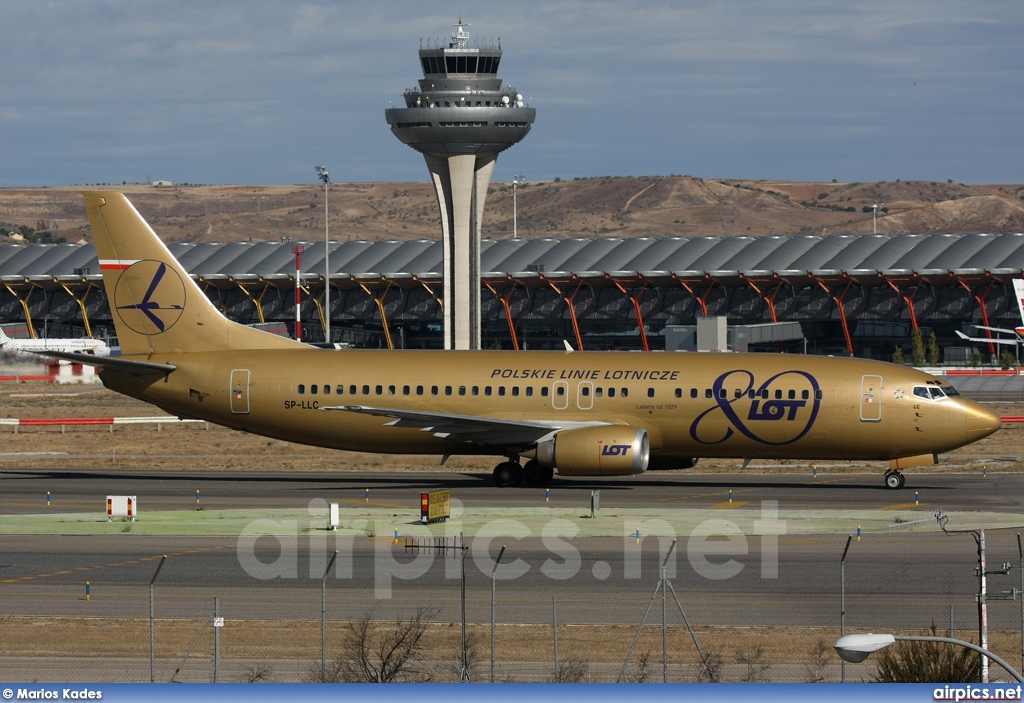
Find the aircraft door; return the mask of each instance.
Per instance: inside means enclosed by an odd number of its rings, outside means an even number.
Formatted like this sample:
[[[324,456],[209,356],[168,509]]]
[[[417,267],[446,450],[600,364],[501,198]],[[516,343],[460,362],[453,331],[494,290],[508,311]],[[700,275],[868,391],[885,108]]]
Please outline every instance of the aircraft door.
[[[230,382],[230,406],[232,414],[249,414],[250,410],[249,403],[249,394],[250,372],[248,369],[233,369],[231,373]]]
[[[552,387],[552,408],[562,410],[567,408],[569,400],[568,395],[568,383],[564,381],[556,381]]]
[[[860,420],[866,422],[876,422],[881,421],[882,415],[882,377],[875,375],[865,375],[862,377],[860,411]]]

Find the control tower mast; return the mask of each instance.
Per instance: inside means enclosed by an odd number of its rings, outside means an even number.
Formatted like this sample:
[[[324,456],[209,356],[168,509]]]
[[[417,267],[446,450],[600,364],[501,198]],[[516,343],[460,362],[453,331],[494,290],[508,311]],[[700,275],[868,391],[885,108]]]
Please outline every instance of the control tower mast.
[[[535,118],[535,109],[524,106],[523,96],[496,76],[502,54],[500,43],[483,48],[469,48],[468,26],[459,19],[447,45],[436,42],[424,49],[422,39],[419,55],[424,77],[415,88],[404,91],[405,108],[385,109],[385,118],[397,138],[423,154],[436,190],[444,240],[444,349],[478,349],[480,345],[480,242],[482,216],[488,187],[499,153],[526,137]]]

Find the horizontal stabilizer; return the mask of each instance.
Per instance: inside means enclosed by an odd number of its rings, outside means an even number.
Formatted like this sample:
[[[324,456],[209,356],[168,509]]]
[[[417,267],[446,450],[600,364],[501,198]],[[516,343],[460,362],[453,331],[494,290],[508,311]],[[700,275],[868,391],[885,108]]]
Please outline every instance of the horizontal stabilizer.
[[[176,369],[175,365],[153,362],[132,360],[121,357],[97,357],[93,355],[67,352],[41,351],[36,353],[43,356],[74,363],[78,363],[103,369],[111,369],[134,376],[159,375],[167,375]]]

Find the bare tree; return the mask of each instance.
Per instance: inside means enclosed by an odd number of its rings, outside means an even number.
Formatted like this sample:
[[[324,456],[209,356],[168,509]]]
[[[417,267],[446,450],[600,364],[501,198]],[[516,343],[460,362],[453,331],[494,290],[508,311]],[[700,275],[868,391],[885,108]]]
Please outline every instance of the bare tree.
[[[589,660],[569,659],[559,663],[553,679],[554,683],[579,683],[585,680],[589,673]]]
[[[418,674],[417,659],[425,644],[423,637],[435,613],[431,608],[419,607],[411,617],[400,619],[396,622],[380,625],[373,623],[373,609],[360,619],[349,624],[342,645],[341,681],[383,683],[414,679]]]
[[[723,665],[723,661],[721,655],[714,651],[706,651],[704,660],[699,663],[699,669],[696,678],[697,682],[708,683],[717,683],[721,681]]]
[[[259,663],[252,666],[244,672],[240,681],[243,683],[270,683],[275,681],[273,673],[273,669],[270,665],[263,663]]]
[[[768,682],[768,672],[771,666],[767,661],[765,655],[765,647],[758,645],[749,650],[739,650],[736,655],[737,663],[746,665],[746,671],[742,681],[747,682]]]
[[[816,644],[812,654],[812,658],[811,662],[805,665],[806,673],[806,681],[809,683],[817,683],[824,682],[825,678],[825,671],[832,659],[834,649],[823,640],[819,639]]]

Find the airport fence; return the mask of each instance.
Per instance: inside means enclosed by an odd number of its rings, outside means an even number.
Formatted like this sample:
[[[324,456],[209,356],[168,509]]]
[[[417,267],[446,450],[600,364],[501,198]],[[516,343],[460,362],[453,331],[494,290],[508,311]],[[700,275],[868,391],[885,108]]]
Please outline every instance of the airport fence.
[[[385,614],[355,593],[329,593],[322,621],[320,588],[308,588],[305,594],[268,585],[253,589],[231,589],[215,597],[205,588],[157,588],[151,629],[147,583],[104,583],[96,579],[89,594],[65,592],[62,587],[34,588],[21,593],[8,588],[4,601],[19,606],[0,614],[0,679],[14,681],[75,682],[302,682],[363,680],[357,666],[361,652],[382,668],[381,656],[423,608],[420,648],[395,673],[395,680],[460,681],[462,672],[462,642],[457,593],[445,603],[416,603],[405,597]],[[565,622],[496,622],[493,679],[497,682],[704,682],[841,682],[844,678],[843,666],[831,646],[839,636],[837,627],[733,627],[695,626],[692,633],[675,618],[663,632],[659,614],[636,637],[639,623],[617,625],[571,622],[572,608],[564,607]],[[486,618],[472,617],[467,625],[467,669],[472,682],[491,681],[491,630]],[[1012,662],[1020,659],[1018,630],[992,630],[989,647]],[[862,664],[846,664],[845,681],[873,681],[877,665],[870,659]],[[487,612],[486,593],[470,594],[477,615]],[[1008,680],[999,667],[993,665],[993,680]],[[515,607],[503,602],[505,612],[515,612]],[[32,609],[36,614],[7,614]]]

